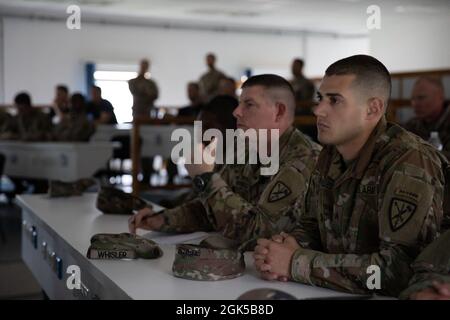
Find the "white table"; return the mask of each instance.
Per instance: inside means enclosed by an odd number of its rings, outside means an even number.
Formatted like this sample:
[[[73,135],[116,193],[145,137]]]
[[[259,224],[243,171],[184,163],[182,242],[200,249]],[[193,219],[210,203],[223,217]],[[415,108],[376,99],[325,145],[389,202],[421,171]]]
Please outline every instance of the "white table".
[[[166,159],[171,157],[172,148],[179,142],[172,142],[171,139],[172,132],[176,129],[183,128],[189,131],[193,136],[193,125],[140,125],[140,135],[142,139],[141,157],[151,157],[159,155]],[[131,137],[132,124],[121,124],[119,125],[99,125],[96,130],[95,134],[92,136],[91,141],[101,141],[105,142],[110,141],[114,137],[127,135]]]
[[[97,170],[106,166],[108,159],[112,157],[113,144],[109,142],[80,142],[76,143],[66,142],[30,142],[8,141],[0,141],[0,153],[4,154],[6,158],[4,172],[6,176],[43,179],[50,179],[66,181],[73,181],[83,178],[91,177]]]
[[[86,289],[84,298],[119,299],[220,299],[235,299],[243,293],[255,288],[273,288],[282,290],[300,298],[343,296],[343,294],[336,291],[294,283],[269,282],[260,279],[254,269],[250,252],[245,255],[247,268],[243,276],[231,280],[215,281],[195,281],[173,277],[171,269],[174,258],[174,245],[160,245],[164,252],[163,257],[153,260],[142,259],[127,261],[90,260],[85,257],[91,236],[97,233],[118,233],[127,231],[127,216],[104,215],[95,208],[96,194],[86,194],[80,197],[52,199],[42,195],[20,195],[17,200],[22,209],[23,220],[22,257],[48,296],[53,299],[69,299],[80,298],[80,291],[69,290],[65,284],[68,276],[65,272],[68,265],[79,265],[81,270],[81,280]],[[47,256],[53,252],[62,260],[61,279],[58,278],[57,272],[53,270]],[[173,236],[158,237],[167,243]],[[35,249],[30,231],[36,234]],[[46,247],[42,247],[45,241]]]

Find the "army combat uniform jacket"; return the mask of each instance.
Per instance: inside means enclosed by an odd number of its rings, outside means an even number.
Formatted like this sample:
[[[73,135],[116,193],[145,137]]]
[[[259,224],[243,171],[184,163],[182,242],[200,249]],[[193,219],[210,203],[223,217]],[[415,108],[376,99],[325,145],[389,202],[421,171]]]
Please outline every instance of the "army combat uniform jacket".
[[[128,82],[130,91],[133,96],[133,117],[142,116],[150,116],[150,109],[154,107],[154,102],[158,97],[159,93],[158,88],[156,84],[153,80],[142,77],[139,77],[132,79]]]
[[[442,166],[446,163],[446,159],[429,144],[394,124],[387,124],[383,117],[360,152],[360,156],[352,162],[345,165],[335,147],[331,146],[325,147],[320,155],[316,169],[312,176],[305,207],[298,226],[293,233],[301,247],[294,253],[291,263],[291,278],[296,281],[355,293],[374,292],[368,289],[378,289],[377,293],[396,296],[406,287],[412,274],[410,264],[424,247],[437,237],[443,217],[442,203],[444,179]],[[376,278],[370,278],[377,270],[380,277],[378,288]]]
[[[166,223],[160,230],[169,232],[220,231],[225,237],[236,240],[241,244],[258,237],[266,237],[284,230],[289,230],[295,225],[300,213],[300,209],[295,207],[303,203],[298,199],[303,199],[307,189],[310,176],[315,165],[321,147],[307,138],[298,130],[291,127],[280,137],[279,170],[274,176],[265,176],[260,174],[260,165],[254,164],[241,164],[225,165],[220,171],[213,174],[210,181],[205,190],[194,200],[174,209],[165,210]]]
[[[411,294],[421,290],[432,286],[433,280],[442,283],[450,283],[450,229],[444,233],[435,241],[427,247],[425,249],[417,258],[414,262],[412,266],[414,274],[409,284],[410,286],[401,294],[400,298],[406,299],[410,297]]]
[[[216,69],[212,69],[207,72],[200,77],[199,81],[199,85],[201,94],[205,99],[206,102],[209,101],[217,95],[218,91],[219,83],[221,79],[226,77],[226,75],[222,72]]]

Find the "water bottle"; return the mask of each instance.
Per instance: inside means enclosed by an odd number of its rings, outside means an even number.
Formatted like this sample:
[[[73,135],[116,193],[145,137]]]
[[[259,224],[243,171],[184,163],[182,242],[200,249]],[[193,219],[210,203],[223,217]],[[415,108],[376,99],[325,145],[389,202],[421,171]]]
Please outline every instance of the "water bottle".
[[[431,131],[430,137],[428,140],[428,142],[434,146],[437,150],[442,151],[443,147],[442,143],[439,137],[439,135],[437,131],[433,131],[432,133]]]

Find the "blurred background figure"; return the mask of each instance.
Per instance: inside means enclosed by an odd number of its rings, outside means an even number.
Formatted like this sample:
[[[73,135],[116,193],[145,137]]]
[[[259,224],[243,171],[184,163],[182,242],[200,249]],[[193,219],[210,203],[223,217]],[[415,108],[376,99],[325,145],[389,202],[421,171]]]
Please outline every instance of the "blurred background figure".
[[[237,99],[236,92],[236,82],[234,78],[230,77],[226,77],[219,80],[218,95],[227,95]]]
[[[431,133],[435,131],[439,138],[442,150],[445,156],[450,160],[450,111],[449,102],[445,100],[445,96],[443,83],[439,78],[425,77],[421,77],[415,82],[412,93],[411,104],[414,110],[415,118],[411,119],[405,126],[405,128],[419,136],[425,140],[430,140]]]
[[[138,76],[128,82],[130,91],[133,96],[133,117],[144,116],[151,116],[151,112],[154,107],[155,100],[157,99],[159,94],[158,89],[156,82],[149,78],[146,75],[149,70],[150,66],[150,60],[144,59],[140,61],[140,66]]]
[[[216,56],[212,53],[208,53],[206,56],[206,63],[208,71],[201,76],[199,82],[200,90],[203,101],[208,102],[218,94],[219,83],[222,78],[226,78],[226,75],[215,67],[216,60]]]
[[[55,97],[53,103],[52,108],[50,111],[50,117],[54,123],[60,121],[58,120],[62,118],[62,115],[68,112],[69,112],[69,91],[67,86],[62,84],[60,84],[55,87]]]
[[[21,92],[15,96],[14,101],[15,107],[17,111],[17,115],[12,118],[9,128],[10,132],[10,138],[26,141],[46,141],[51,139],[51,135],[52,125],[51,121],[46,114],[45,114],[38,109],[33,107],[31,102],[31,98],[29,94],[25,92]]]
[[[88,119],[92,121],[96,124],[117,124],[117,121],[112,104],[107,100],[102,98],[101,88],[95,85],[91,87],[91,94],[92,100],[88,103],[87,107],[87,111]]]
[[[89,141],[89,139],[95,131],[95,125],[88,120],[86,112],[86,102],[84,96],[80,93],[76,93],[71,96],[69,112],[64,114],[61,120],[55,128],[54,131],[54,136],[55,140],[62,141]]]
[[[294,90],[296,102],[296,115],[300,115],[305,114],[311,115],[312,111],[309,104],[312,104],[314,97],[315,91],[315,87],[312,81],[306,78],[303,74],[304,61],[298,58],[293,60],[291,69],[293,77],[290,82]]]
[[[188,106],[183,107],[179,109],[178,116],[189,117],[197,117],[204,105],[203,104],[200,93],[200,88],[198,83],[196,82],[189,82],[187,86],[187,93],[190,103]]]

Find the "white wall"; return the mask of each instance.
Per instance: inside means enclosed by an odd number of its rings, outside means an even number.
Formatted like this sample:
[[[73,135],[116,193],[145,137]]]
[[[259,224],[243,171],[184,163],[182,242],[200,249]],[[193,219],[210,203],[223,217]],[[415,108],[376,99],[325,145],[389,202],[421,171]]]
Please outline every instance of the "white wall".
[[[450,43],[449,39],[450,25],[450,20],[448,16],[444,17],[437,15],[428,15],[424,14],[414,19],[413,17],[404,17],[403,19],[381,18],[381,30],[374,30],[370,32],[370,50],[373,55],[385,63],[385,64],[391,72],[402,71],[410,71],[434,69],[450,68]]]
[[[329,63],[346,55],[367,51],[367,39],[338,39],[309,36],[304,43],[302,36],[284,35],[264,35],[252,33],[242,33],[165,29],[145,27],[90,24],[83,23],[81,30],[67,30],[64,21],[49,21],[14,18],[4,18],[4,88],[5,96],[0,103],[10,103],[17,92],[21,90],[28,90],[32,95],[35,104],[49,103],[53,98],[54,86],[58,83],[66,83],[72,91],[85,91],[84,64],[88,61],[107,63],[108,62],[128,64],[136,63],[139,59],[145,56],[152,60],[152,73],[160,88],[161,93],[158,105],[181,105],[186,103],[185,86],[188,81],[196,80],[205,71],[204,56],[206,52],[213,51],[218,55],[218,67],[237,79],[245,68],[272,70],[289,70],[292,57],[303,56],[306,60],[306,74],[312,76],[320,76]],[[308,46],[304,53],[303,43]]]

